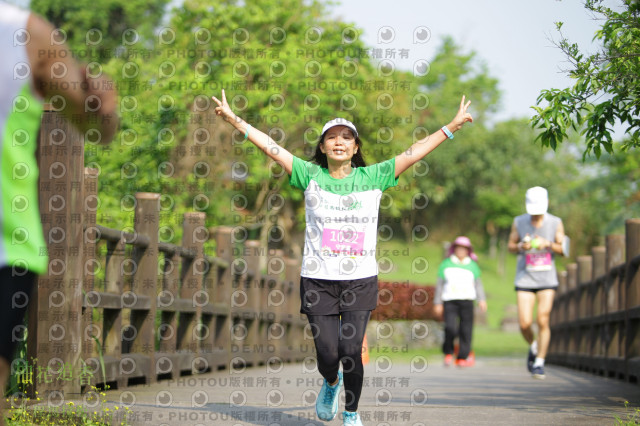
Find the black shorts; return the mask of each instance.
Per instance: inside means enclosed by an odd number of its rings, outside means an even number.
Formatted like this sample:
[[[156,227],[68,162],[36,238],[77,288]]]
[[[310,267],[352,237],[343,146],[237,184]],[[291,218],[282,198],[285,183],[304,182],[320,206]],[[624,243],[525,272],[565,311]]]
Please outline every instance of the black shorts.
[[[517,291],[522,291],[536,293],[540,291],[547,290],[557,290],[559,286],[547,286],[549,287],[533,288],[529,288],[515,287],[516,292]]]
[[[378,297],[378,276],[374,276],[365,278],[352,280],[330,280],[301,277],[300,284],[301,305],[300,312],[309,315],[336,315],[348,311],[372,310],[376,308]]]
[[[24,318],[37,276],[33,272],[24,270],[17,267],[5,266],[0,269],[0,357],[4,358],[10,364],[14,358],[14,353],[18,343],[16,336],[22,335],[18,327],[23,325]]]

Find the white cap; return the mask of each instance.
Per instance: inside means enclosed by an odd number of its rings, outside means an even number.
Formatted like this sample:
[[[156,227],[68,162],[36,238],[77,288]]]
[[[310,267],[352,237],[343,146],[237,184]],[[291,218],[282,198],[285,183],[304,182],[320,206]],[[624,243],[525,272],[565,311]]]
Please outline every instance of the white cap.
[[[531,215],[537,215],[546,214],[548,207],[548,193],[546,189],[538,186],[539,187],[533,187],[528,189],[526,193],[526,201],[525,201],[527,213]]]
[[[354,124],[347,120],[343,118],[336,118],[324,124],[322,131],[322,135],[331,128],[337,126],[345,126],[351,129],[354,133],[357,138],[358,134],[358,133],[356,128]]]

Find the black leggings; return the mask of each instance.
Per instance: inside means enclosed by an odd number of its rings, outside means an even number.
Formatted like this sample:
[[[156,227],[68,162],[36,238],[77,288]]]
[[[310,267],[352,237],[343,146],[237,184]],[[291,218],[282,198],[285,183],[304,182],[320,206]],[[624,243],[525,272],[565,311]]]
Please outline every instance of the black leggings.
[[[308,315],[308,320],[311,325],[316,349],[318,369],[320,373],[329,383],[334,383],[338,376],[340,360],[343,366],[343,374],[346,397],[345,410],[350,411],[357,411],[363,383],[362,345],[371,310],[355,311],[343,312],[339,315]]]
[[[0,356],[10,363],[13,361],[14,354],[17,344],[14,337],[14,328],[23,324],[24,317],[31,295],[32,288],[36,278],[36,274],[22,269],[10,267],[0,268]],[[24,333],[17,333],[15,337],[24,336]]]
[[[473,326],[474,314],[474,301],[470,300],[453,300],[444,302],[445,336],[443,347],[444,354],[452,354],[454,351],[454,340],[457,335],[459,338],[459,349],[457,359],[466,359],[470,353],[471,347]]]

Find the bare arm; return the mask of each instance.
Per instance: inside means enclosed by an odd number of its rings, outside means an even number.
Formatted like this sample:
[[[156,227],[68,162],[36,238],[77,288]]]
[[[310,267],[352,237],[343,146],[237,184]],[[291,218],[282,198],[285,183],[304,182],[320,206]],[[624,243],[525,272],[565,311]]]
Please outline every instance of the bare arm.
[[[254,128],[239,117],[230,109],[224,90],[222,90],[222,100],[217,99],[214,95],[212,98],[218,105],[215,109],[216,114],[220,116],[235,128],[247,136],[252,143],[272,159],[282,165],[288,175],[292,175],[293,155],[284,148],[280,146],[266,134]]]
[[[531,249],[531,242],[521,242],[519,234],[516,227],[515,222],[512,225],[508,241],[508,250],[512,253],[516,254],[523,250],[527,250]]]
[[[444,284],[444,278],[438,277],[435,290],[434,297],[433,313],[436,318],[442,318],[443,312],[443,302],[441,299],[442,292]]]
[[[448,138],[440,129],[436,132],[431,134],[425,138],[416,142],[408,149],[402,153],[396,156],[395,163],[395,176],[397,177],[402,173],[431,152]],[[447,126],[450,132],[454,133],[462,128],[466,122],[472,122],[473,118],[467,111],[471,101],[468,101],[465,105],[465,95],[461,100],[459,110],[454,119]]]
[[[562,248],[562,244],[565,238],[565,234],[564,227],[561,220],[560,223],[557,227],[553,242],[549,242],[549,248],[554,254],[564,255]]]
[[[479,307],[482,312],[486,312],[487,310],[486,294],[485,293],[481,278],[479,276],[475,281],[475,285],[477,298]]]
[[[119,119],[117,113],[117,94],[113,83],[103,76],[92,78],[87,78],[86,69],[76,62],[68,48],[63,44],[52,44],[50,40],[55,29],[49,22],[35,14],[31,13],[27,23],[27,29],[31,37],[27,47],[27,53],[30,62],[35,90],[44,98],[48,100],[57,95],[64,99],[64,104],[59,111],[76,126],[80,131],[85,132],[91,129],[97,130],[100,134],[100,143],[107,143],[111,141],[119,126]]]

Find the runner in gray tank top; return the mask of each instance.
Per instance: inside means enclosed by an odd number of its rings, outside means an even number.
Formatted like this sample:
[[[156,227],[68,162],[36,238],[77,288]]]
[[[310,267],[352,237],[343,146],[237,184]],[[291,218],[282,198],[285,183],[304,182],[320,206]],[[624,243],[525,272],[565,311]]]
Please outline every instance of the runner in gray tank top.
[[[512,226],[508,244],[509,251],[518,255],[515,282],[517,298],[519,324],[522,335],[530,345],[527,361],[527,366],[533,378],[544,379],[544,360],[548,349],[550,338],[549,318],[558,282],[554,256],[563,254],[562,244],[565,237],[562,219],[548,213],[548,199],[547,190],[541,187],[534,187],[527,190],[525,201],[527,213],[516,217]],[[538,304],[537,316],[538,336],[536,340],[532,329],[533,311],[537,300]]]

